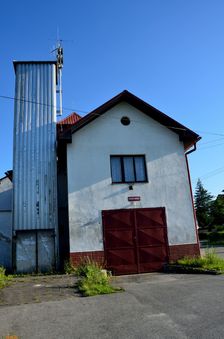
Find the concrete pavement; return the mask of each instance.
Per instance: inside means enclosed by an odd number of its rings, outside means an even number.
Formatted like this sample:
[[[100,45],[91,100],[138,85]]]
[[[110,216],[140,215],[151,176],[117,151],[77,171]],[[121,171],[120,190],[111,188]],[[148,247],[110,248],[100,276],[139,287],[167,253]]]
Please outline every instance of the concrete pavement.
[[[0,335],[4,337],[9,334],[18,336],[23,339],[45,338],[49,339],[72,338],[88,339],[115,338],[150,338],[154,339],[161,338],[179,339],[184,338],[218,338],[224,338],[224,276],[196,275],[154,274],[148,274],[133,278],[127,277],[119,277],[117,283],[123,286],[126,292],[87,298],[74,296],[64,300],[25,305],[0,307]]]

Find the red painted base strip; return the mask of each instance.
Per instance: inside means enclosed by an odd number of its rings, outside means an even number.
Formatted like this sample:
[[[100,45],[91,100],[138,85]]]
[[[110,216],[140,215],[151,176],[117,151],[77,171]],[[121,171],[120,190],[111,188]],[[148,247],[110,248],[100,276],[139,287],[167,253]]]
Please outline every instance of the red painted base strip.
[[[200,254],[200,248],[198,244],[186,244],[182,245],[173,245],[169,246],[169,262],[175,261],[185,256],[191,256],[189,257],[201,255]],[[73,265],[76,266],[80,263],[87,258],[89,258],[92,260],[105,267],[106,263],[104,251],[90,251],[88,252],[76,252],[70,253],[70,258]],[[155,271],[157,271],[156,268]]]
[[[76,252],[70,253],[70,259],[73,265],[76,266],[80,263],[87,258],[88,258],[99,264],[103,266],[105,266],[105,260],[104,251],[91,251],[87,252]]]
[[[188,256],[193,257],[191,256],[196,256],[200,255],[200,249],[199,244],[185,244],[183,245],[173,245],[169,246],[170,255],[169,257],[169,261],[175,261],[179,259],[185,257],[183,256]]]

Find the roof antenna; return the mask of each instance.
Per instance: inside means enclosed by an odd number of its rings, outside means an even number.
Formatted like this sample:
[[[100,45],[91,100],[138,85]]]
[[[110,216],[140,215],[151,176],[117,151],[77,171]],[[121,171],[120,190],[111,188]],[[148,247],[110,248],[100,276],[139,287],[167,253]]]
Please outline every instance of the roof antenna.
[[[63,112],[62,111],[62,77],[63,59],[63,50],[62,43],[61,45],[62,40],[59,40],[58,45],[56,51],[57,64],[58,80],[58,87],[56,93],[58,93],[59,97],[59,108],[57,111],[57,115],[61,116]]]
[[[59,34],[57,29],[57,47],[51,52],[53,53],[54,51],[56,55],[57,67],[57,77],[58,79],[56,92],[58,96],[59,106],[57,106],[57,110],[56,112],[58,116],[61,116],[63,112],[62,111],[62,77],[63,59],[63,54],[62,39],[59,39]]]

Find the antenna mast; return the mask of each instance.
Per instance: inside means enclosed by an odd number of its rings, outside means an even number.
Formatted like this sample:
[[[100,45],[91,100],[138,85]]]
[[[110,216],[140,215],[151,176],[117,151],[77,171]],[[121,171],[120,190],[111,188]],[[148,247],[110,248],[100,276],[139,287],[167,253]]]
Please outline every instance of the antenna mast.
[[[58,43],[58,45],[56,49],[57,68],[58,76],[58,86],[57,91],[56,91],[59,96],[59,107],[57,110],[57,115],[60,116],[61,116],[63,112],[62,111],[62,77],[63,59],[63,49],[61,44],[61,40],[59,40]]]

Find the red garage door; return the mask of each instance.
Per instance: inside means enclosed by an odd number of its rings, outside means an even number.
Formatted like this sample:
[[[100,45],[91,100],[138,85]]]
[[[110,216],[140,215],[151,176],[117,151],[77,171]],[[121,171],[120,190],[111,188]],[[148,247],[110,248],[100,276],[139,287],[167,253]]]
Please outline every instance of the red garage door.
[[[165,208],[141,208],[139,209],[132,209],[110,210],[102,211],[103,224],[104,230],[104,245],[107,267],[115,274],[125,274],[151,272],[161,270],[163,266],[168,260],[167,231],[165,213]]]

